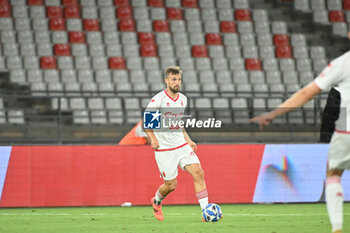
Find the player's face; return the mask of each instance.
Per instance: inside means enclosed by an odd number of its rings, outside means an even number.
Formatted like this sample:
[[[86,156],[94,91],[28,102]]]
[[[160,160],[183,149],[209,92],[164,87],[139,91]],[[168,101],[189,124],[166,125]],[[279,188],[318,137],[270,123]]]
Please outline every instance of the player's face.
[[[167,88],[168,88],[174,93],[176,93],[180,91],[182,81],[181,76],[180,74],[169,74],[167,78],[166,79]]]

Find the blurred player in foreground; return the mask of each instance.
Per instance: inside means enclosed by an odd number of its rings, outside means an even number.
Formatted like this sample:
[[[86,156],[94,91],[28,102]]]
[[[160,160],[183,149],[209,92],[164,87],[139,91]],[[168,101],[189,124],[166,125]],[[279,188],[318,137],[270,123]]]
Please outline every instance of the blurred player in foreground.
[[[151,142],[151,145],[155,152],[155,157],[159,170],[164,182],[157,190],[155,196],[151,200],[155,217],[162,222],[164,218],[161,207],[162,201],[168,194],[176,189],[177,184],[178,166],[189,173],[193,177],[194,183],[194,187],[198,201],[202,210],[208,205],[208,194],[204,178],[204,173],[200,165],[200,161],[195,153],[197,149],[197,145],[191,140],[184,128],[175,127],[165,132],[159,132],[152,129],[144,129]],[[163,110],[173,116],[182,116],[187,104],[187,98],[183,94],[179,93],[182,81],[182,72],[178,66],[171,66],[166,69],[165,76],[166,89],[155,95],[151,100],[146,110],[152,109],[152,111]]]
[[[340,110],[339,117],[335,124],[335,130],[331,139],[328,156],[328,161],[326,185],[326,199],[328,214],[329,215],[333,233],[341,233],[343,222],[343,189],[341,183],[341,176],[345,168],[350,171],[350,67],[350,50],[334,60],[323,70],[319,76],[302,89],[298,91],[278,107],[270,112],[261,115],[249,120],[252,122],[258,122],[261,129],[268,125],[275,118],[283,114],[302,106],[322,90],[326,90],[337,85],[337,89],[340,93],[341,98],[340,103]],[[350,40],[350,31],[348,35]]]
[[[150,144],[149,139],[147,135],[144,131],[142,127],[142,121],[140,121],[122,138],[118,144],[121,145],[141,145]]]

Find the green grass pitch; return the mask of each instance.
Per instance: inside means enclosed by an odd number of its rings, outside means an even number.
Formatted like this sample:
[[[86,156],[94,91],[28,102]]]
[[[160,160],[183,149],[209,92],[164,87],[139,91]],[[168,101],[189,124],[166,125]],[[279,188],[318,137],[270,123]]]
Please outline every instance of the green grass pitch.
[[[198,205],[163,206],[163,210],[165,217],[164,222],[158,222],[153,216],[152,209],[150,206],[128,207],[91,207],[63,208],[0,208],[0,233],[96,233],[151,232],[149,233],[158,232],[166,233],[177,232],[189,233],[196,232],[205,232],[260,233],[330,233],[331,229],[326,210],[325,204],[273,204],[269,205],[263,204],[226,204],[221,206],[223,211],[223,217],[222,221],[215,223],[210,223],[202,222],[201,213]],[[350,203],[344,203],[344,232],[350,232]]]

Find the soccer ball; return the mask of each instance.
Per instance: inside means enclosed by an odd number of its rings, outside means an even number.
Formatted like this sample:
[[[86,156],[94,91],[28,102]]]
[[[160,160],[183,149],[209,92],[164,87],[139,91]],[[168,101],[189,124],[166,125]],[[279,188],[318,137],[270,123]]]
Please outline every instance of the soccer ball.
[[[203,217],[206,222],[215,222],[219,221],[222,217],[222,212],[220,206],[216,204],[212,203],[209,203],[205,209],[204,209],[203,213]]]

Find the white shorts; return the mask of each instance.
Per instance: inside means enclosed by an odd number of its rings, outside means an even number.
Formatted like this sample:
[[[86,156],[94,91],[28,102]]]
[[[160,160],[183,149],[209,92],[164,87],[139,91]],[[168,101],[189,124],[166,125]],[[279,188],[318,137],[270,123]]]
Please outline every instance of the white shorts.
[[[184,167],[187,165],[196,163],[200,163],[200,162],[197,156],[193,151],[189,145],[186,145],[178,149],[166,151],[155,151],[155,157],[160,173],[164,180],[171,180],[176,178],[178,174],[178,166],[180,166],[184,171]]]
[[[328,168],[331,169],[345,169],[350,170],[350,134],[340,133],[334,132],[330,144],[328,156]]]

